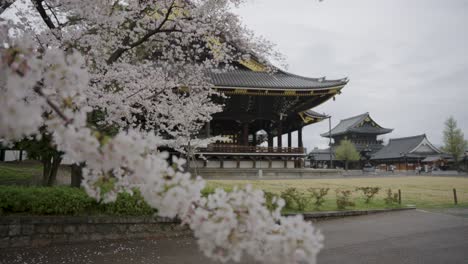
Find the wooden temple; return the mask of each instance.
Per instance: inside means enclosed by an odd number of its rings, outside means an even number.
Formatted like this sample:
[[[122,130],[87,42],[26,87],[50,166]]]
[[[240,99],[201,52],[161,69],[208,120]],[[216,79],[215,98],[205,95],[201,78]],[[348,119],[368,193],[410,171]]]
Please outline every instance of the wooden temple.
[[[425,134],[408,137],[390,139],[388,145],[387,145],[372,156],[371,160],[380,170],[388,170],[389,166],[393,165],[396,170],[415,170],[416,167],[425,163],[438,163],[438,161],[444,161],[446,165],[451,156],[444,153],[430,142]]]
[[[311,167],[317,168],[330,167],[330,160],[331,158],[336,165],[344,165],[342,161],[336,160],[334,151],[339,145],[342,140],[346,139],[352,142],[356,148],[356,150],[360,153],[365,150],[370,152],[370,154],[375,153],[384,147],[382,139],[377,138],[381,135],[389,133],[393,131],[393,129],[385,128],[380,125],[372,118],[368,112],[341,120],[336,126],[326,133],[321,134],[321,137],[332,138],[333,142],[331,146],[332,149],[314,149],[309,154],[309,158],[311,162]],[[359,162],[351,163],[351,167],[360,167]]]
[[[392,132],[394,129],[385,128],[376,123],[372,118],[368,112],[342,120],[331,130],[332,131],[321,134],[322,137],[333,138],[333,143],[332,147],[337,147],[343,139],[349,139],[355,146],[358,152],[360,152],[365,149],[370,149],[371,153],[375,153],[384,147],[383,141],[378,139],[378,136]]]
[[[197,151],[199,156],[204,156],[204,160],[198,160],[197,167],[222,168],[295,168],[302,167],[306,152],[303,145],[302,132],[303,127],[320,121],[328,117],[310,110],[336,96],[347,83],[348,79],[328,80],[324,78],[310,78],[296,75],[277,69],[270,71],[262,64],[254,60],[238,63],[236,69],[224,72],[213,72],[209,74],[215,89],[227,97],[216,97],[214,101],[224,105],[224,110],[214,115],[212,120],[200,132],[200,137],[224,136],[230,139],[225,142],[217,142]],[[297,131],[297,144],[293,146],[292,132]],[[287,143],[282,140],[282,135],[287,135]]]

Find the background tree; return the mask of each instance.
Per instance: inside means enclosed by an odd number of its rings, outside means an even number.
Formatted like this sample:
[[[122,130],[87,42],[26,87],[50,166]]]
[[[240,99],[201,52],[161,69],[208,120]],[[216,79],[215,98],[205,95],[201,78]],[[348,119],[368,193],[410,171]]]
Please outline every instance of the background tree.
[[[458,166],[459,160],[463,157],[464,153],[468,146],[466,141],[465,141],[463,132],[458,128],[456,120],[451,116],[445,122],[445,128],[443,132],[444,145],[443,150],[451,155],[454,159],[456,166]]]
[[[43,169],[42,178],[33,178],[33,184],[37,185],[50,186],[54,185],[56,181],[58,170],[63,157],[63,152],[57,150],[52,143],[52,139],[50,135],[45,133],[38,138],[26,138],[21,141],[16,143],[16,147],[26,151],[29,159],[37,160],[42,163]]]
[[[339,146],[335,149],[335,153],[337,160],[341,160],[345,162],[345,169],[348,170],[348,165],[349,161],[356,161],[360,159],[360,156],[353,143],[349,140],[346,139],[341,141]]]
[[[33,6],[19,9],[17,21],[0,21],[0,106],[0,141],[15,142],[27,137],[38,136],[43,126],[51,136],[54,146],[75,164],[83,164],[83,187],[89,195],[102,202],[115,201],[119,192],[133,193],[135,187],[159,216],[179,219],[193,230],[200,249],[213,260],[240,262],[243,254],[251,255],[255,261],[266,263],[315,263],[316,255],[322,247],[322,236],[301,216],[287,217],[280,214],[285,201],[278,199],[274,211],[267,210],[263,191],[248,186],[227,193],[222,188],[203,198],[200,193],[207,184],[201,177],[193,177],[183,169],[186,161],[175,157],[169,162],[169,155],[162,147],[187,146],[190,139],[221,107],[212,101],[213,96],[222,96],[213,90],[207,72],[231,70],[239,60],[248,59],[250,53],[260,60],[271,54],[271,47],[264,42],[255,38],[241,23],[239,17],[229,10],[243,0],[157,0],[143,1],[59,0],[20,0]],[[104,116],[99,125],[119,128],[114,135],[106,135],[89,123],[89,114],[98,109]],[[39,26],[28,22],[33,15],[42,19],[42,30],[37,32]]]

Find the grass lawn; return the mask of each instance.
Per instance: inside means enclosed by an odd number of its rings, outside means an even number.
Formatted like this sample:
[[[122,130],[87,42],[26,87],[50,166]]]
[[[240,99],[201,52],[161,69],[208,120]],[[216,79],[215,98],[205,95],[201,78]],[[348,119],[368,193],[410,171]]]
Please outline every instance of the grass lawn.
[[[39,162],[27,161],[21,162],[0,162],[0,185],[30,185],[32,181],[34,175],[42,175],[42,166]]]
[[[413,205],[419,208],[444,208],[455,207],[453,200],[453,188],[457,188],[458,202],[458,207],[468,207],[468,178],[454,177],[433,177],[410,176],[406,177],[353,178],[347,179],[309,179],[287,180],[210,180],[208,184],[211,187],[220,187],[229,189],[235,186],[242,186],[249,184],[256,188],[279,194],[288,187],[294,187],[301,191],[305,192],[309,188],[330,188],[329,194],[325,197],[326,201],[320,210],[336,210],[335,189],[345,189],[354,191],[356,187],[381,187],[380,191],[371,203],[365,205],[362,193],[358,192],[353,192],[353,200],[357,205],[353,209],[371,209],[388,207],[384,201],[387,189],[392,189],[395,193],[399,188],[402,193],[402,206]],[[315,211],[312,205],[306,211]]]
[[[336,210],[335,189],[345,189],[354,191],[352,198],[357,205],[348,209],[372,209],[389,207],[383,202],[386,195],[386,190],[390,188],[395,192],[400,189],[402,193],[402,206],[413,205],[419,208],[430,208],[434,209],[455,207],[453,200],[453,194],[452,189],[456,187],[458,196],[458,207],[468,207],[468,178],[456,177],[425,177],[419,176],[409,177],[387,177],[365,178],[333,179],[309,179],[287,180],[208,180],[208,187],[220,187],[230,189],[235,186],[243,186],[250,183],[254,188],[262,189],[279,195],[281,192],[289,187],[294,187],[301,191],[306,192],[308,188],[330,188],[324,204],[319,210]],[[39,162],[29,161],[22,162],[0,162],[0,185],[30,185],[34,175],[42,175],[42,166]],[[364,203],[362,194],[353,190],[357,187],[381,187],[380,191],[373,200],[368,204]],[[65,169],[61,169],[58,177],[63,174],[69,181],[69,172]],[[305,211],[312,211],[316,210],[311,203]]]

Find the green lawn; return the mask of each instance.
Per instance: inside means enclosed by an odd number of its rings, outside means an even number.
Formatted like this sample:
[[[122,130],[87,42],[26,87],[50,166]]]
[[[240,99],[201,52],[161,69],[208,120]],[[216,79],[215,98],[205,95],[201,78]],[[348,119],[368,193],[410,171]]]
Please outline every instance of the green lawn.
[[[23,162],[0,162],[0,185],[30,185],[32,181],[34,175],[42,175],[42,166],[39,162],[27,161]]]
[[[384,202],[386,190],[390,188],[394,191],[401,190],[402,194],[402,206],[413,205],[419,208],[447,208],[454,207],[452,189],[456,187],[458,196],[458,207],[468,207],[468,178],[456,177],[426,177],[416,176],[414,177],[390,177],[368,178],[334,179],[267,180],[212,180],[208,181],[208,187],[220,187],[230,189],[236,185],[239,186],[250,184],[254,187],[277,194],[279,194],[288,187],[294,187],[304,192],[309,188],[330,188],[325,204],[319,210],[336,210],[335,189],[346,189],[354,191],[356,187],[361,187],[374,186],[381,187],[381,190],[370,204],[365,204],[361,193],[353,192],[353,200],[357,205],[352,209],[366,209],[383,208],[388,207]],[[18,163],[0,162],[0,185],[30,185],[34,175],[41,175],[42,171],[41,163],[29,161]],[[311,211],[316,210],[311,204],[305,211]]]
[[[361,193],[357,192],[353,192],[353,199],[357,205],[352,209],[364,209],[383,208],[387,207],[383,199],[386,197],[386,190],[390,188],[394,191],[401,190],[402,194],[402,206],[413,205],[419,208],[444,208],[455,207],[453,200],[453,188],[457,188],[458,202],[458,207],[468,207],[468,178],[454,177],[426,177],[417,176],[413,177],[401,177],[367,178],[333,179],[268,180],[210,180],[208,184],[211,187],[219,187],[231,189],[234,186],[242,186],[249,184],[256,188],[279,194],[288,187],[294,187],[304,192],[309,188],[331,188],[326,198],[326,202],[319,210],[336,210],[335,190],[340,189],[355,190],[356,187],[363,187],[372,186],[381,187],[380,191],[371,203],[365,204]],[[305,211],[311,211],[315,210],[312,205]]]

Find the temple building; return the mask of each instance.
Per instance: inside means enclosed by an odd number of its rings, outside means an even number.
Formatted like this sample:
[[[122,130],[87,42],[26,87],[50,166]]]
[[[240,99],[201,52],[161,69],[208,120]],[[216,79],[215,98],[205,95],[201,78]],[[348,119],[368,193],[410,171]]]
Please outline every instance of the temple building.
[[[431,143],[427,138],[425,134],[415,136],[390,139],[388,145],[387,145],[372,156],[371,160],[374,165],[383,170],[388,170],[389,166],[393,165],[396,170],[415,170],[416,166],[426,164],[430,164],[436,166],[444,166],[448,163],[449,156],[445,154]]]
[[[359,152],[367,148],[369,148],[373,154],[383,148],[383,141],[378,139],[378,136],[392,132],[393,129],[384,128],[376,123],[370,116],[368,112],[360,115],[341,120],[331,131],[321,134],[322,137],[333,138],[332,149],[338,146],[342,140],[347,139],[351,141],[355,146],[358,152]]]
[[[272,72],[256,60],[251,61],[238,63],[237,68],[226,72],[210,73],[210,77],[215,89],[228,97],[214,97],[216,102],[224,105],[224,110],[214,115],[212,120],[200,132],[201,137],[221,136],[228,137],[230,141],[214,143],[198,151],[198,156],[206,158],[197,160],[195,165],[199,168],[298,168],[302,167],[306,151],[303,145],[302,131],[303,127],[320,121],[328,117],[310,110],[318,105],[335,97],[347,83],[348,79],[328,80],[324,78],[309,78],[296,75],[277,69]],[[293,146],[292,133],[297,131],[297,145]],[[282,135],[287,135],[287,142],[283,142]]]
[[[378,139],[378,136],[392,132],[393,129],[384,128],[378,124],[371,118],[369,113],[365,113],[360,115],[341,120],[335,127],[328,132],[321,134],[322,137],[331,138],[333,139],[330,152],[330,148],[326,149],[315,149],[310,152],[308,156],[310,160],[311,167],[318,168],[323,168],[330,167],[330,162],[335,162],[335,166],[343,165],[340,161],[336,160],[334,151],[339,145],[342,140],[346,139],[351,141],[355,146],[358,152],[361,152],[366,149],[370,150],[370,153],[374,153],[383,148],[383,141]],[[351,167],[360,167],[356,164],[351,164]]]

